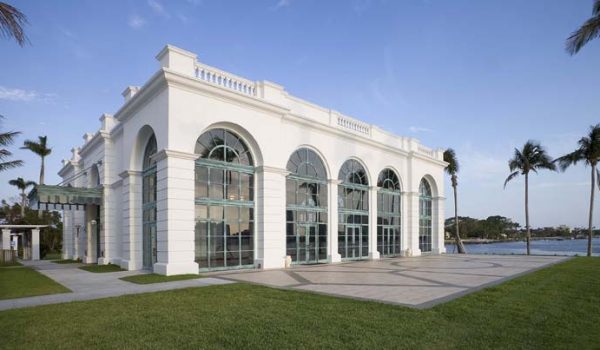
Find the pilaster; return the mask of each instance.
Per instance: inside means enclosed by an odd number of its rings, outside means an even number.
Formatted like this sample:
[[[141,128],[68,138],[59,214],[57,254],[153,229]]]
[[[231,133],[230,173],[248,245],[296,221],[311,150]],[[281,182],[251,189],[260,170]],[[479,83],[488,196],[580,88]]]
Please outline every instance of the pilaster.
[[[263,269],[280,268],[285,267],[286,247],[286,240],[285,236],[286,232],[285,221],[286,201],[285,194],[286,176],[290,173],[283,169],[265,166],[259,166],[256,170],[256,189],[257,187],[256,209],[257,213],[256,218],[257,227],[256,236],[255,266]]]
[[[421,251],[419,247],[419,219],[420,215],[419,210],[419,192],[405,192],[404,195],[406,197],[407,211],[407,226],[408,228],[406,237],[407,241],[405,246],[407,247],[406,256],[421,256]]]
[[[199,268],[195,261],[195,159],[198,157],[194,154],[164,150],[155,155],[157,167],[157,261],[154,265],[154,272],[163,275],[190,274],[198,274]]]
[[[341,262],[341,255],[339,254],[338,239],[338,228],[339,224],[338,219],[338,185],[343,181],[335,179],[329,179],[328,182],[328,249],[328,262],[331,263]]]
[[[138,270],[142,268],[142,210],[141,206],[142,202],[141,194],[142,186],[142,177],[140,171],[126,171],[119,174],[123,180],[122,185],[123,219],[122,250],[123,252],[120,266],[125,269],[130,270]]]
[[[369,211],[369,259],[380,259],[380,253],[377,249],[377,196],[378,186],[370,186],[368,192],[369,208],[368,213]]]

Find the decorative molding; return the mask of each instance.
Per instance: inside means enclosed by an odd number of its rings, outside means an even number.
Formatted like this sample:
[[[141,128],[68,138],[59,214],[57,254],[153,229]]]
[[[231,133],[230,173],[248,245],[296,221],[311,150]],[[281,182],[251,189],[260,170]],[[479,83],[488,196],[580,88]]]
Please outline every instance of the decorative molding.
[[[141,176],[142,174],[142,172],[140,171],[130,170],[126,170],[118,174],[122,179],[124,179],[128,177]]]
[[[344,181],[337,179],[329,179],[327,180],[328,184],[333,185],[338,185],[342,183]]]
[[[157,162],[167,158],[172,158],[188,160],[196,160],[200,157],[198,154],[179,151],[173,150],[164,149],[151,156],[151,159],[157,161]]]
[[[258,166],[255,168],[256,172],[265,173],[275,173],[280,174],[284,176],[286,176],[290,174],[290,172],[285,169],[276,167],[261,165],[262,166]]]

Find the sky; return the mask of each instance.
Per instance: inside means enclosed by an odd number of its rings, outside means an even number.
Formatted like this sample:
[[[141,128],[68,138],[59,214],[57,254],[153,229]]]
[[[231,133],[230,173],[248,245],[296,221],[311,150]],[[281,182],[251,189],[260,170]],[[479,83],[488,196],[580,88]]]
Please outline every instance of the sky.
[[[253,80],[268,80],[283,85],[289,93],[404,136],[415,137],[431,148],[455,148],[461,166],[459,174],[459,215],[480,218],[503,214],[524,225],[524,179],[518,178],[503,189],[504,180],[509,173],[508,158],[529,139],[539,140],[553,158],[575,150],[577,140],[587,133],[589,126],[600,122],[600,39],[591,42],[573,57],[564,51],[565,39],[592,14],[592,0],[386,0],[272,0],[236,1],[184,0],[8,1],[27,15],[29,24],[24,28],[31,42],[24,47],[3,38],[0,42],[0,113],[5,117],[1,129],[23,131],[12,149],[16,158],[25,160],[25,167],[0,173],[0,198],[16,198],[17,190],[6,183],[19,176],[35,181],[39,177],[39,157],[17,148],[24,140],[47,134],[53,153],[47,158],[46,183],[60,183],[57,173],[73,146],[82,144],[82,134],[98,130],[101,113],[115,113],[124,101],[120,93],[129,85],[142,85],[159,68],[154,56],[168,43],[198,54],[199,61]],[[591,170],[582,164],[561,173],[541,172],[530,179],[530,215],[532,227],[564,225],[587,227]],[[447,217],[454,211],[451,188],[446,182]],[[596,202],[594,225],[600,226],[600,202]]]

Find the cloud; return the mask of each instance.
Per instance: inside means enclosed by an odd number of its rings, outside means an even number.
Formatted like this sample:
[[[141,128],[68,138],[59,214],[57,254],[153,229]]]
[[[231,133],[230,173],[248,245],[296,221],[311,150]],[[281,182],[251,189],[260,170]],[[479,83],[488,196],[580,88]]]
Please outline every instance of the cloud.
[[[286,7],[289,7],[291,4],[292,0],[279,0],[276,5],[271,9],[276,10]]]
[[[146,20],[140,16],[135,14],[131,16],[130,17],[128,23],[129,26],[134,29],[139,29],[143,27],[146,24]]]
[[[22,102],[40,101],[45,102],[51,102],[56,98],[56,94],[50,93],[40,93],[34,90],[27,90],[16,88],[11,88],[0,86],[0,100],[4,100]]]
[[[432,132],[433,130],[428,128],[415,126],[410,126],[409,129],[409,131],[413,133],[426,132]]]
[[[147,2],[150,7],[153,11],[156,14],[167,19],[169,19],[171,16],[166,10],[161,3],[160,3],[156,0],[148,0]]]

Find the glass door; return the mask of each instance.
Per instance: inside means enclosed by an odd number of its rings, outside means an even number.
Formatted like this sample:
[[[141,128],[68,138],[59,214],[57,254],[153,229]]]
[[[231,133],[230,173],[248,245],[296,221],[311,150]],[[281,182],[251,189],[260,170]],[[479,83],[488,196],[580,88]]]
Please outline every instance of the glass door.
[[[319,263],[319,247],[318,227],[314,224],[299,224],[297,227],[297,232],[296,236],[297,240],[297,258],[296,263]]]

